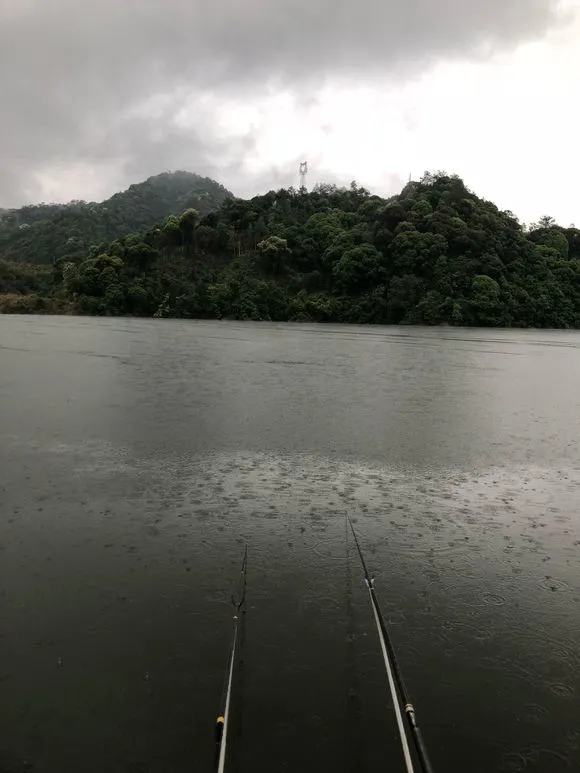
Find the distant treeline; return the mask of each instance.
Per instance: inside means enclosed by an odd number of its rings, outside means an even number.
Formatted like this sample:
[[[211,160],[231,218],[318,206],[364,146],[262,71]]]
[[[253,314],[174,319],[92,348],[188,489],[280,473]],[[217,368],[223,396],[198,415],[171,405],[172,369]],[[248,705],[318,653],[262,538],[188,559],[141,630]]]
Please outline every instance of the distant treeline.
[[[562,327],[580,327],[580,230],[560,227],[549,216],[527,229],[513,215],[474,195],[457,176],[427,174],[418,182],[409,183],[396,198],[384,199],[352,183],[349,189],[320,184],[311,192],[291,189],[275,191],[247,200],[226,197],[216,210],[205,215],[192,207],[139,234],[130,234],[90,249],[83,260],[60,258],[52,269],[50,295],[54,302],[88,314],[406,324]]]

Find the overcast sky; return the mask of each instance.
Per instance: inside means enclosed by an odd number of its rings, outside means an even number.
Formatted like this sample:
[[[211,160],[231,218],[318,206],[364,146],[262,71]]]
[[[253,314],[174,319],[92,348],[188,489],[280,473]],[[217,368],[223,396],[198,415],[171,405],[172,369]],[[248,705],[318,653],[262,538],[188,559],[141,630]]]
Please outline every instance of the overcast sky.
[[[44,200],[101,199],[150,175],[172,169],[187,169],[214,177],[241,196],[298,182],[298,161],[309,160],[309,185],[319,181],[348,182],[353,179],[381,194],[395,193],[411,174],[415,179],[428,169],[460,174],[471,189],[529,222],[548,212],[565,225],[580,221],[578,137],[580,133],[580,0],[253,0],[0,0],[0,207]]]

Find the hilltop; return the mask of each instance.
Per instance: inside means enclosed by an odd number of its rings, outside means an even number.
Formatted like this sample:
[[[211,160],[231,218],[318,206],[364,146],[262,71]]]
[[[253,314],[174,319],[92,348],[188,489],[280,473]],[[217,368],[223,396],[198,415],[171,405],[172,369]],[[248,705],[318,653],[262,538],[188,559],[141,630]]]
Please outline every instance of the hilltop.
[[[77,259],[84,257],[92,246],[107,243],[130,232],[144,230],[171,214],[193,206],[202,216],[217,208],[232,194],[216,181],[192,173],[180,171],[153,176],[141,183],[135,184],[100,203],[80,201],[73,201],[67,204],[38,204],[11,210],[0,210],[0,260],[36,264],[51,264],[60,258]]]

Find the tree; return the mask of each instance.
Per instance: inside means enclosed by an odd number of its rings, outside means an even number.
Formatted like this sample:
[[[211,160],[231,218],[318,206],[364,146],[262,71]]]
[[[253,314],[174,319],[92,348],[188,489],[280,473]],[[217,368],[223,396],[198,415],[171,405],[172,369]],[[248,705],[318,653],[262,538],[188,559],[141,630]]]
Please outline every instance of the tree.
[[[189,208],[182,213],[178,220],[180,230],[183,235],[183,244],[189,245],[192,249],[192,254],[195,250],[196,244],[196,231],[199,220],[199,212],[193,208]]]
[[[266,271],[270,273],[278,274],[284,269],[284,257],[291,252],[287,244],[287,240],[276,236],[270,236],[256,245],[258,249],[262,254],[263,258],[262,264]]]
[[[339,289],[347,293],[355,293],[377,285],[384,281],[386,274],[381,253],[372,244],[363,244],[345,251],[339,261],[334,265],[332,272]]]
[[[423,233],[413,230],[397,234],[391,244],[390,252],[396,274],[407,274],[414,273],[421,276],[430,275],[439,257],[446,254],[448,247],[447,240],[439,234]]]
[[[500,286],[497,281],[486,275],[475,276],[472,282],[471,304],[470,305],[474,324],[488,326],[501,325],[503,317],[502,313],[501,294]]]
[[[539,228],[543,229],[552,228],[555,224],[555,219],[548,215],[543,215],[540,219],[538,225]]]

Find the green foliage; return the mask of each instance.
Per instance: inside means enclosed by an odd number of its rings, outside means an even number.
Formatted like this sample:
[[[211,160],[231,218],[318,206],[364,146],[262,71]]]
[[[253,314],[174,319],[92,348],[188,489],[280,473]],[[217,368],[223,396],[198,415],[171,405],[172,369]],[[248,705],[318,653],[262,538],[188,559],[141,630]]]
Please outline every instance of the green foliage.
[[[364,244],[346,250],[334,265],[332,271],[336,286],[341,291],[348,294],[355,294],[359,291],[371,288],[383,282],[386,276],[382,254],[371,244]]]
[[[52,268],[53,297],[74,305],[77,310],[93,314],[123,314],[168,317],[449,325],[580,327],[580,230],[561,228],[548,216],[526,231],[513,215],[473,195],[459,178],[436,172],[406,186],[398,197],[386,201],[353,184],[347,188],[319,184],[312,192],[279,189],[249,200],[226,198],[214,212],[189,202],[181,215],[171,214],[141,233],[119,233],[108,243],[80,230],[69,234],[73,245],[86,244],[81,261],[76,252],[57,261]]]
[[[270,236],[257,244],[257,250],[262,256],[261,266],[266,273],[279,274],[283,273],[285,256],[290,252],[287,244],[287,240],[277,236]]]
[[[28,314],[63,313],[70,311],[70,304],[64,299],[55,297],[53,293],[55,285],[53,275],[48,267],[19,263],[10,263],[0,260],[0,313],[24,313]]]
[[[105,247],[107,243],[128,233],[145,229],[174,212],[188,208],[178,225],[182,225],[185,231],[193,229],[196,219],[219,207],[232,194],[215,181],[186,172],[163,173],[135,185],[101,203],[74,201],[65,205],[42,204],[5,212],[0,218],[0,259],[50,265],[55,260],[63,258],[79,260],[86,256],[93,244]]]
[[[50,271],[45,267],[40,267],[32,265],[9,263],[0,259],[0,294],[17,294],[44,293],[48,292],[52,282]]]
[[[497,281],[486,275],[478,275],[473,278],[471,286],[471,295],[470,304],[473,323],[484,326],[494,326],[501,325],[504,320],[503,316],[505,305],[502,303],[500,287]]]

